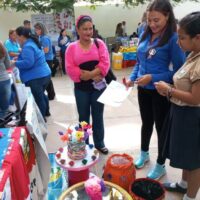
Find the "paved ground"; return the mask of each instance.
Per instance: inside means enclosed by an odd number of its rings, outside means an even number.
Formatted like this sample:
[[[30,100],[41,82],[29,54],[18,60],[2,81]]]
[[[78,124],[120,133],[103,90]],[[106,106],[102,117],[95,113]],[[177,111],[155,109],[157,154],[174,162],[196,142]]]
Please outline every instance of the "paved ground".
[[[113,153],[127,153],[136,158],[139,153],[140,145],[140,129],[141,123],[138,106],[137,100],[136,89],[134,88],[131,94],[121,107],[115,108],[108,106],[105,107],[105,112],[104,116],[105,120],[105,142],[110,151],[109,155]],[[69,124],[78,122],[74,96],[73,93],[73,83],[69,80],[68,76],[61,76],[59,72],[56,77],[53,78],[53,80],[56,92],[56,99],[50,102],[51,112],[51,117],[49,117],[47,122],[48,126],[49,134],[46,141],[48,152],[56,152],[58,148],[65,145],[59,138],[58,131],[65,131]],[[157,154],[157,140],[156,135],[154,132],[151,142],[150,149],[150,153],[151,159],[144,169],[137,170],[136,174],[137,178],[146,177],[147,173],[155,163]],[[161,182],[168,181],[175,181],[180,179],[181,170],[171,168],[167,161],[166,165],[167,171],[167,175],[160,180]],[[102,167],[106,161],[107,157],[102,155],[99,163],[94,170],[100,177],[102,174]],[[119,71],[115,71],[115,72],[120,82],[123,76],[128,77],[131,71],[131,68],[127,68]],[[166,200],[182,200],[182,195],[166,192]],[[200,199],[200,193],[199,191],[197,199]]]

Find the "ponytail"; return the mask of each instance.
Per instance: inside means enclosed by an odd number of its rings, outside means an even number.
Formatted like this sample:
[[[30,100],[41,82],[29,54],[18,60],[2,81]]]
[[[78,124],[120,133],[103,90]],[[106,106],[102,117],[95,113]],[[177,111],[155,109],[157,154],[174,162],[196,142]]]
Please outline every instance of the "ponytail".
[[[37,36],[36,35],[31,33],[31,29],[23,27],[24,26],[21,26],[17,28],[16,31],[17,35],[19,36],[23,36],[28,39],[29,39],[29,38],[33,40],[36,45],[37,45],[40,50],[41,48],[41,46]]]

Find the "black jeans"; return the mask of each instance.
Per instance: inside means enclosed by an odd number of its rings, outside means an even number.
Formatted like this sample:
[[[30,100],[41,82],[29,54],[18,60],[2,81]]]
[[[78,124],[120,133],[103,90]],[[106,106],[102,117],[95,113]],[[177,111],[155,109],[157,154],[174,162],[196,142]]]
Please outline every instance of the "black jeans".
[[[154,122],[157,133],[158,141],[158,154],[157,163],[162,164],[166,163],[165,162],[165,158],[162,153],[163,151],[163,140],[166,138],[161,134],[163,134],[162,129],[164,121],[170,108],[170,103],[167,99],[167,98],[160,95],[159,94],[156,90],[145,89],[140,87],[138,87],[138,99],[141,117],[142,121],[141,134],[141,150],[144,151],[149,151],[149,146],[151,137],[152,135]]]
[[[45,94],[44,92],[48,85],[50,81],[50,76],[40,78],[31,80],[25,83],[25,85],[31,88],[31,91],[35,100],[36,104],[37,104],[40,111],[44,118],[46,114],[49,109],[49,103],[48,98]]]
[[[55,93],[54,86],[52,81],[50,78],[50,81],[46,89],[48,96],[49,100],[53,100],[54,99],[56,94]],[[53,62],[54,61],[50,60],[45,61],[47,62],[52,72],[52,66]]]
[[[61,50],[60,54],[62,62],[62,70],[64,74],[66,74],[65,65],[65,50],[64,52],[62,51]]]

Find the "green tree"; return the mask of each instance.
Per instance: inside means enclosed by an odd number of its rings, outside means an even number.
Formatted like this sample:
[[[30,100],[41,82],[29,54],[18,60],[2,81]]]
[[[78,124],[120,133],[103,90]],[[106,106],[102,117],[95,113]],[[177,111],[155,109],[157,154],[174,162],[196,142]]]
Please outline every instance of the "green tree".
[[[79,0],[0,0],[0,8],[5,8],[3,9],[9,8],[16,9],[16,11],[21,11],[25,12],[29,10],[32,11],[42,13],[46,13],[52,11],[61,11],[63,8],[68,9],[73,9],[73,4],[77,2]],[[151,0],[123,0],[126,6],[136,6],[140,4],[144,4],[150,1]],[[85,0],[92,3],[99,2],[104,2],[107,0]],[[179,3],[187,0],[172,0],[172,2]],[[190,0],[198,2],[200,0]]]

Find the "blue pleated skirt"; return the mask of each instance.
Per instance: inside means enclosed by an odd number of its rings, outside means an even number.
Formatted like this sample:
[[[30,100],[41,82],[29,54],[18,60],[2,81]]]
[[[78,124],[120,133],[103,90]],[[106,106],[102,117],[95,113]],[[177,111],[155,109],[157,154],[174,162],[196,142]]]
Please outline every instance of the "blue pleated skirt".
[[[200,107],[179,106],[172,103],[170,112],[168,116],[164,125],[163,129],[165,137],[164,149],[163,153],[164,153],[166,157],[170,159],[170,165],[173,167],[188,170],[194,170],[200,168]]]

